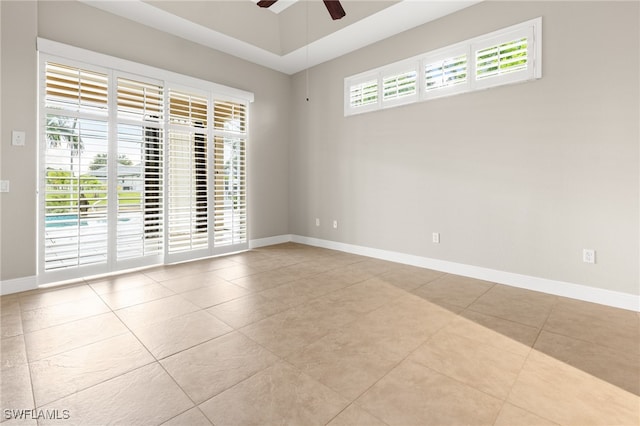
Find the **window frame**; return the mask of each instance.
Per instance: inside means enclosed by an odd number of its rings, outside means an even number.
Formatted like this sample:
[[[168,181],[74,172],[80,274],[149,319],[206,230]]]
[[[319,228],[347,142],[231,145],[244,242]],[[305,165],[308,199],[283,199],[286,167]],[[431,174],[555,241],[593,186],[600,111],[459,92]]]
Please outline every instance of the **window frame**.
[[[381,68],[379,75],[379,87],[381,94],[380,99],[382,103],[382,108],[386,108],[398,106],[416,102],[419,98],[421,90],[421,83],[419,65],[415,60],[404,60]],[[388,99],[384,97],[385,80],[389,78],[396,78],[406,73],[411,73],[411,72],[415,73],[415,92],[409,95],[399,96]]]
[[[420,57],[420,63],[421,79],[423,86],[421,93],[421,99],[426,100],[449,96],[468,91],[469,79],[469,51],[468,46],[464,43],[459,43],[454,45],[439,49],[428,53]],[[463,83],[434,88],[433,90],[428,90],[426,86],[426,65],[457,57],[462,55],[466,56],[467,65],[466,78]]]
[[[139,267],[177,262],[247,249],[249,244],[247,189],[248,180],[246,158],[250,118],[250,103],[254,101],[253,93],[188,76],[44,39],[37,38],[37,48],[39,69],[37,86],[39,130],[38,151],[38,266],[39,282],[46,283],[71,279],[84,276],[108,273]],[[158,126],[163,135],[162,197],[163,209],[163,249],[160,255],[142,256],[138,258],[118,260],[117,223],[108,223],[107,238],[107,260],[91,265],[45,270],[45,226],[44,213],[46,192],[43,171],[47,164],[46,152],[43,148],[47,132],[45,122],[47,111],[45,105],[46,63],[54,63],[108,75],[108,105],[106,114],[98,117],[108,122],[107,153],[109,159],[106,167],[108,179],[107,199],[108,219],[117,222],[118,212],[118,126],[122,123],[136,125],[144,122],[126,118],[122,119],[118,113],[118,82],[120,78],[151,84],[161,84],[164,94],[164,116]],[[169,115],[168,96],[170,90],[184,90],[189,92],[206,94],[208,113],[206,130],[207,150],[207,164],[208,229],[209,249],[174,255],[169,253],[167,244],[168,228],[167,170],[168,164]],[[236,239],[229,245],[216,246],[214,231],[214,197],[213,180],[209,168],[213,168],[214,135],[227,134],[224,130],[214,129],[214,102],[238,103],[244,122],[242,128],[234,136],[243,140],[243,185],[241,194],[244,204],[242,228],[243,242]],[[83,112],[70,111],[73,116],[82,116]]]
[[[386,65],[351,76],[344,78],[344,117],[419,102],[505,85],[534,80],[542,78],[542,16],[533,19],[469,39]],[[476,79],[476,52],[482,48],[505,43],[512,41],[516,37],[527,37],[527,68],[523,70],[505,73],[490,77],[480,79]],[[466,82],[430,90],[426,90],[426,65],[435,62],[466,54]],[[384,101],[383,96],[383,84],[385,76],[394,70],[399,73],[403,70],[417,69],[417,96],[410,96]],[[377,78],[378,92],[378,102],[363,106],[353,106],[350,102],[350,93],[354,86]]]
[[[345,83],[344,104],[345,111],[357,108],[358,112],[367,112],[379,109],[381,104],[381,95],[382,95],[379,72],[375,71],[376,72],[366,72],[348,78]],[[376,89],[377,96],[376,101],[360,106],[354,108],[351,104],[351,98],[352,88],[371,82],[371,81],[375,81],[377,86]]]

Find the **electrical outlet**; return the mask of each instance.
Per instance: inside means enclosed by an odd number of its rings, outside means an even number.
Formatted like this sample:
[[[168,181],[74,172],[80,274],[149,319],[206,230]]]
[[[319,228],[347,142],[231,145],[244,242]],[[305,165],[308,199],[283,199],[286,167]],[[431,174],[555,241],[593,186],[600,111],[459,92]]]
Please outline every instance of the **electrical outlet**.
[[[12,130],[12,145],[15,146],[23,146],[25,145],[26,133],[25,131],[18,131],[14,130],[13,132]]]
[[[338,228],[338,222],[339,221],[335,220],[333,222],[333,228],[336,229]]]
[[[318,227],[320,226],[320,220],[321,219],[317,218],[315,220],[315,226]]]
[[[1,180],[0,183],[0,192],[9,192],[10,185],[10,181],[8,180]]]
[[[432,242],[435,243],[440,243],[440,234],[436,232],[435,232],[433,233],[432,234]]]
[[[595,250],[591,249],[583,249],[583,262],[586,263],[594,264],[596,263],[595,258],[595,254],[596,254]]]

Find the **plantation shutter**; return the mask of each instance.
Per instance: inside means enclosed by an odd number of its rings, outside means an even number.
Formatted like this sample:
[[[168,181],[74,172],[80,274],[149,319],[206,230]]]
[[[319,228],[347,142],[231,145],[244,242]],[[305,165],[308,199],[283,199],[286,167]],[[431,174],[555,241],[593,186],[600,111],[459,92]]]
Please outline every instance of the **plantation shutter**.
[[[383,77],[383,102],[387,102],[393,100],[409,96],[415,96],[417,93],[417,73],[414,69],[396,74],[387,75]]]
[[[214,121],[214,245],[219,247],[247,243],[246,167],[247,108],[245,104],[227,101],[214,101],[213,117]]]
[[[93,159],[108,156],[108,101],[108,79],[106,74],[69,66],[46,62],[44,73],[44,107],[42,111],[42,146],[40,150],[43,169],[41,186],[43,193],[40,210],[43,214],[43,261],[40,266],[46,271],[62,270],[66,268],[102,264],[106,264],[108,243],[107,238],[107,172],[95,173],[89,168]]]
[[[437,54],[427,56],[423,59],[424,79],[424,92],[426,97],[430,98],[452,94],[466,89],[468,73],[467,52],[463,49],[448,49]]]
[[[497,84],[504,84],[527,80],[535,77],[535,68],[533,62],[533,27],[526,27],[472,44],[472,49],[474,60],[474,84],[476,88],[490,87]]]
[[[168,250],[169,254],[205,249],[209,248],[208,201],[208,188],[207,139],[208,99],[200,95],[170,90],[169,95],[168,173]]]
[[[38,211],[38,281],[43,284],[141,267],[196,259],[248,248],[247,214],[246,151],[248,132],[248,106],[254,95],[244,91],[45,40],[38,38],[39,60]]]
[[[378,100],[378,83],[376,79],[367,81],[350,86],[349,91],[349,104],[351,108],[357,108],[373,104],[377,104]]]
[[[118,77],[117,82],[118,142],[117,147],[117,198],[118,202],[117,215],[117,260],[122,260],[163,254],[163,145],[164,95],[163,88],[157,84],[152,84]]]

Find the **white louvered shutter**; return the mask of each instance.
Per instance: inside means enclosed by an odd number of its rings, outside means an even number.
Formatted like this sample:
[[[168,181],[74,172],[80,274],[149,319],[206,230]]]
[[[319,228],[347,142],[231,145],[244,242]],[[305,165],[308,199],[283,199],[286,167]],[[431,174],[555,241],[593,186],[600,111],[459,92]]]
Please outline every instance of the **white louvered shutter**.
[[[349,104],[351,108],[357,108],[378,103],[378,83],[376,79],[352,85],[349,89]]]
[[[215,100],[213,113],[214,119],[214,243],[216,247],[227,246],[247,243],[247,205],[246,182],[246,147],[247,125],[247,105],[229,101]]]
[[[401,73],[384,76],[383,81],[383,102],[387,102],[393,100],[416,95],[417,91],[417,72],[414,70],[410,70]]]
[[[426,98],[431,98],[448,95],[467,90],[468,73],[467,54],[463,49],[453,49],[423,58],[424,80],[424,93]]]
[[[474,61],[474,87],[482,88],[528,80],[536,77],[536,68],[534,64],[534,55],[533,44],[534,27],[530,26],[516,30],[480,41],[473,44],[472,49]]]
[[[44,73],[43,144],[41,148],[43,203],[40,210],[44,214],[43,269],[49,271],[106,263],[108,247],[107,218],[107,189],[108,175],[106,169],[101,173],[94,173],[90,166],[97,159],[106,159],[108,151],[108,79],[106,74],[58,64],[46,62]]]
[[[163,147],[164,95],[162,86],[124,78],[117,78],[117,110],[118,116],[116,173],[117,177],[117,260],[123,260],[163,254],[163,164]]]
[[[168,250],[169,254],[205,249],[209,248],[208,193],[207,131],[208,121],[208,102],[205,96],[170,89],[169,98],[168,170]]]

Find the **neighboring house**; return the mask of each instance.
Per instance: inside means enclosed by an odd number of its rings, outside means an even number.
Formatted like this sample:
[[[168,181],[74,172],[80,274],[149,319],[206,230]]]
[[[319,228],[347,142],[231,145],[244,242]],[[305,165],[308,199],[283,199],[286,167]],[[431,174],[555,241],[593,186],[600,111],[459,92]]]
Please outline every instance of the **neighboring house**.
[[[124,191],[139,192],[143,192],[142,169],[142,165],[128,165],[118,164],[117,172],[118,176],[118,190]],[[103,179],[107,177],[107,167],[103,166],[98,169],[91,171],[91,175]]]

